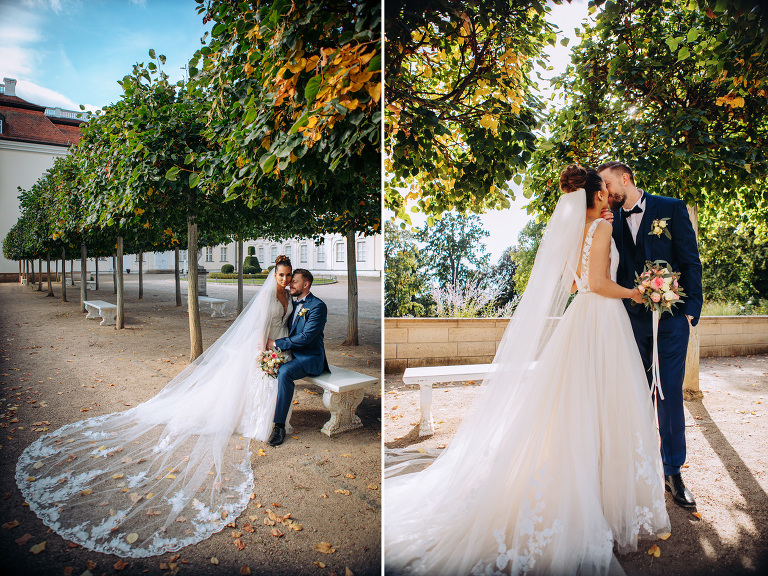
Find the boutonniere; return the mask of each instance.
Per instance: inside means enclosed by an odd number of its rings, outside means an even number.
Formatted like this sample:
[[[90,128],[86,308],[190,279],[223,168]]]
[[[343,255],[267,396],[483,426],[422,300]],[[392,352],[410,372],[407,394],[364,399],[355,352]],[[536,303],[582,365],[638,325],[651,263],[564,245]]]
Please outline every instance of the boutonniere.
[[[305,315],[309,312],[309,309],[304,307],[302,307],[298,314],[299,317],[303,317]]]
[[[651,224],[651,230],[648,235],[655,235],[659,237],[663,234],[669,239],[673,238],[672,237],[667,225],[667,221],[671,218],[665,218],[653,220]]]

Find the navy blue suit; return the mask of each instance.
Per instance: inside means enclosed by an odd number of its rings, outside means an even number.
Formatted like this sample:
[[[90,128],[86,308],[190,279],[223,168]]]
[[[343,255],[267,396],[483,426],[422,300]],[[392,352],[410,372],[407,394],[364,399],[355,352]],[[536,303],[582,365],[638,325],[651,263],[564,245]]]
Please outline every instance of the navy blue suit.
[[[631,289],[635,284],[635,274],[643,271],[646,261],[665,260],[673,270],[681,273],[679,283],[686,295],[683,302],[661,316],[658,334],[661,386],[665,399],[657,398],[662,460],[665,475],[677,474],[686,458],[685,425],[682,388],[684,379],[689,331],[686,315],[692,316],[691,324],[695,326],[699,320],[702,304],[702,269],[695,235],[685,203],[680,200],[645,193],[645,208],[635,242],[633,240],[622,209],[614,213],[613,236],[620,255],[616,282]],[[651,313],[644,307],[624,299],[649,383],[652,381],[651,369],[653,344]],[[652,221],[668,217],[667,228],[672,236],[650,234]]]
[[[310,293],[306,297],[301,310],[296,305],[290,319],[290,330],[288,336],[275,341],[275,345],[282,350],[290,350],[293,355],[293,359],[280,367],[278,371],[278,396],[274,419],[276,424],[284,424],[291,404],[295,387],[295,381],[306,376],[317,376],[324,372],[330,372],[325,354],[323,330],[327,320],[327,305],[321,300]],[[299,317],[294,320],[298,313]]]

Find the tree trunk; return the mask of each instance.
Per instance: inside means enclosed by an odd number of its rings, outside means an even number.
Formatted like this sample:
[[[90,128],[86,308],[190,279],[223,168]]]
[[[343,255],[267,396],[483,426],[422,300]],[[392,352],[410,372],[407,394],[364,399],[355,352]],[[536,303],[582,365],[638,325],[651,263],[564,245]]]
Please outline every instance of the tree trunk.
[[[117,272],[116,259],[116,255],[113,255],[113,262],[112,260],[113,268],[113,294],[117,294]]]
[[[188,306],[190,341],[190,360],[192,361],[198,357],[203,351],[201,327],[199,310],[198,289],[197,258],[192,259],[192,255],[197,255],[197,226],[194,214],[190,214],[187,219],[188,223]]]
[[[347,238],[347,260],[348,282],[348,310],[347,337],[343,344],[349,346],[359,346],[358,327],[358,286],[356,270],[356,256],[355,235],[355,231],[349,231],[346,236]]]
[[[55,279],[58,283],[60,281],[59,272],[59,262],[58,257],[55,261]]]
[[[70,280],[71,286],[75,287],[74,277],[74,273],[73,269],[74,259],[70,259]]]
[[[67,302],[66,291],[66,256],[65,247],[62,247],[62,251],[61,258],[62,264],[61,283],[62,293],[61,298],[63,302]]]
[[[139,272],[139,294],[138,298],[143,300],[143,261],[142,263],[143,257],[143,252],[144,251],[140,250],[138,255],[139,259],[139,264],[138,268]]]
[[[35,281],[34,264],[34,258],[30,259],[30,267],[31,271],[30,280],[30,287],[34,288]]]
[[[47,271],[48,289],[48,293],[45,297],[53,297],[55,296],[52,289],[51,266],[50,255],[50,251],[47,251]]]
[[[123,238],[120,234],[117,238],[117,250],[116,259],[119,264],[119,266],[116,271],[117,308],[116,325],[116,329],[124,329],[124,285],[123,270],[122,266],[123,262]]]
[[[27,286],[31,285],[32,279],[30,273],[30,260],[26,258],[26,273],[25,278],[27,282]]]
[[[699,364],[700,360],[699,331],[698,327],[691,326],[687,352],[683,390],[684,399],[689,400],[695,400],[703,398],[703,394],[699,388]],[[689,205],[687,206],[691,222],[698,241],[698,207]]]
[[[99,265],[98,267],[99,258],[97,255],[95,258],[95,290],[99,290]]]
[[[81,273],[80,271],[81,287],[80,291],[81,299],[81,314],[86,312],[85,304],[84,303],[87,299],[87,266],[86,262],[87,254],[87,249],[84,243],[81,246]]]
[[[39,257],[38,262],[39,263],[38,270],[38,286],[37,291],[43,292],[42,291],[42,259],[43,258]]]
[[[22,260],[19,260],[19,281],[20,285],[22,283],[23,273],[23,269]]]
[[[243,244],[243,240],[238,240],[237,245],[236,254],[237,258],[238,280],[237,312],[238,317],[243,309],[243,260],[244,262]]]
[[[174,250],[175,270],[174,274],[175,278],[175,284],[176,306],[179,307],[182,305],[181,293],[180,270],[180,259],[179,248],[175,246]]]

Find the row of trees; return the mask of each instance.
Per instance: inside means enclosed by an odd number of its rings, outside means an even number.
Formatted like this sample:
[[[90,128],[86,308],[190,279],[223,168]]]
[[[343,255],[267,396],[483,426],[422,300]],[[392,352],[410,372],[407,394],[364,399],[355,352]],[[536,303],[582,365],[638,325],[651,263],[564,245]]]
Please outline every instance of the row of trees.
[[[166,58],[150,50],[148,63],[139,63],[122,79],[123,97],[95,113],[81,128],[82,139],[66,158],[61,159],[28,191],[21,191],[22,217],[3,243],[6,258],[20,260],[76,251],[82,255],[81,301],[85,299],[85,256],[114,255],[120,263],[123,253],[175,249],[178,275],[178,247],[187,246],[192,264],[200,247],[237,240],[240,277],[238,310],[242,309],[242,241],[251,238],[317,237],[328,232],[347,235],[349,271],[348,344],[357,345],[357,298],[354,233],[374,234],[380,227],[379,189],[380,11],[380,3],[334,0],[324,3],[263,1],[248,5],[216,0],[197,0],[199,14],[213,25],[211,36],[189,63],[189,80],[173,84],[162,70]],[[202,353],[196,273],[189,274],[188,299],[192,358]],[[122,270],[117,268],[118,329],[124,325]]]

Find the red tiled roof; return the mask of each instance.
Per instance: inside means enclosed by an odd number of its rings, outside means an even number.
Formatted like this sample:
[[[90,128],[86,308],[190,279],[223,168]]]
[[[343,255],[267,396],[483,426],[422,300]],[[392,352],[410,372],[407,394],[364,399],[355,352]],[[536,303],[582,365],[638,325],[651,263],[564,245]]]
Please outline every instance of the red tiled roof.
[[[0,140],[7,140],[63,146],[71,146],[80,140],[79,123],[62,119],[52,119],[44,115],[45,107],[35,105],[15,96],[0,95],[0,113],[4,118],[2,135],[0,133]]]

